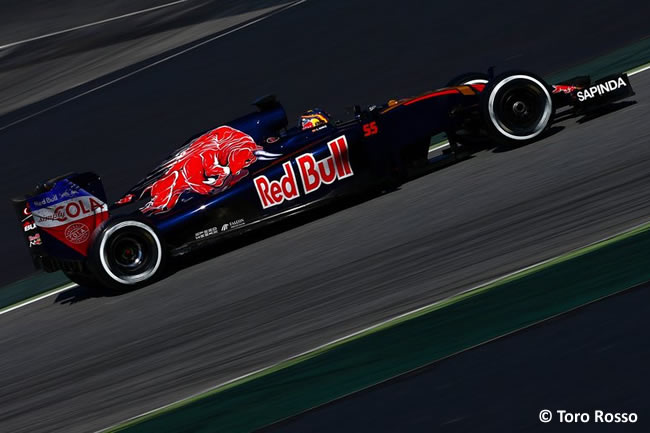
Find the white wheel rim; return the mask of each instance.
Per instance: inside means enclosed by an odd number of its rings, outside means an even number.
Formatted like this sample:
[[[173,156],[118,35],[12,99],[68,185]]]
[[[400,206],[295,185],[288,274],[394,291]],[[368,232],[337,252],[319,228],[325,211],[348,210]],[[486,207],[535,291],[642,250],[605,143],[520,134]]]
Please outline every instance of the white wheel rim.
[[[552,110],[552,103],[550,95],[545,86],[538,80],[527,75],[514,75],[505,78],[496,85],[490,95],[488,103],[488,109],[491,122],[501,134],[511,139],[521,141],[533,138],[540,134],[545,128],[550,118]],[[494,112],[494,102],[497,92],[506,84],[517,79],[522,79],[531,81],[539,86],[543,91],[546,97],[546,101],[543,115],[533,133],[525,136],[515,135],[508,132],[502,127]]]
[[[155,274],[160,266],[162,259],[162,249],[160,241],[158,237],[152,229],[147,225],[137,221],[123,221],[111,227],[103,234],[99,249],[100,261],[105,272],[114,280],[122,284],[131,285],[141,282],[149,278]],[[151,235],[155,242],[157,250],[157,257],[155,265],[151,269],[136,275],[123,278],[114,274],[107,263],[105,247],[107,239],[116,231],[124,227],[137,227],[146,231]]]

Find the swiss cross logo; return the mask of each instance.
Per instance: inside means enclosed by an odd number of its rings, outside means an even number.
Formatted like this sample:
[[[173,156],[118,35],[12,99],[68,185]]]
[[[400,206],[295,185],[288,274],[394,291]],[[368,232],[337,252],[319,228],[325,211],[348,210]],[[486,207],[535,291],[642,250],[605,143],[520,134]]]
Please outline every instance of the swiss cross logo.
[[[312,153],[302,154],[295,159],[304,193],[308,194],[318,190],[322,184],[329,184],[354,175],[349,159],[347,138],[343,135],[327,143],[330,155],[318,162]],[[265,175],[255,177],[254,182],[259,199],[264,209],[281,204],[286,200],[292,200],[300,196],[296,174],[293,169],[291,161],[287,161],[282,165],[284,173],[279,180],[270,181]]]

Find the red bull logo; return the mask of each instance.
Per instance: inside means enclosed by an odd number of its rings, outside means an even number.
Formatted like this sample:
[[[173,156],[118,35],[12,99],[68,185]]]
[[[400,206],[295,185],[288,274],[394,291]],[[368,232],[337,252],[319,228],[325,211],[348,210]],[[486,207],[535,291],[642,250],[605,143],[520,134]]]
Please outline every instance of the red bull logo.
[[[303,190],[306,195],[318,190],[322,184],[330,184],[337,180],[346,179],[354,174],[349,160],[347,139],[344,135],[327,143],[331,155],[319,161],[310,153],[301,154],[295,160],[299,172]],[[298,188],[297,177],[292,167],[290,160],[282,165],[284,173],[279,180],[270,181],[265,175],[255,177],[254,184],[263,209],[281,204],[286,200],[292,200],[300,196]]]
[[[561,93],[570,94],[578,89],[578,87],[569,85],[553,85],[553,94]]]
[[[166,165],[164,174],[148,188],[151,198],[149,202],[141,209],[143,212],[156,213],[166,212],[174,207],[183,193],[189,191],[203,195],[215,194],[226,189],[235,184],[248,174],[247,167],[259,160],[267,160],[276,158],[281,155],[268,153],[262,147],[258,146],[248,134],[228,126],[221,126],[201,136],[193,141],[170,162]]]
[[[39,246],[42,245],[42,240],[39,233],[36,233],[36,234],[32,236],[28,236],[29,246],[31,248],[35,246]]]

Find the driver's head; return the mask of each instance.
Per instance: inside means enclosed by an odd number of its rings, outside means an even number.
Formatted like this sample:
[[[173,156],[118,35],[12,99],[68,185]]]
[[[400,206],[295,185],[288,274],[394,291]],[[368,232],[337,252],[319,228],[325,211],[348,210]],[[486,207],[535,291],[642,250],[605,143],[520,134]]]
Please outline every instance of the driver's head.
[[[329,116],[328,114],[321,110],[316,108],[316,109],[309,110],[300,116],[301,129],[306,130],[325,125],[330,123]]]

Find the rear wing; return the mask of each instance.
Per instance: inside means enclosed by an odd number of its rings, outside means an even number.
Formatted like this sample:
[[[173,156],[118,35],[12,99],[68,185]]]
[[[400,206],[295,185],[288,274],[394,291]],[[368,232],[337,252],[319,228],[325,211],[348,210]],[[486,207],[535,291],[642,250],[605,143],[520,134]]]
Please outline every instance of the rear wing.
[[[108,210],[105,193],[100,178],[93,173],[74,174],[74,173],[55,178],[37,186],[34,192],[23,197],[12,200],[24,237],[35,267],[50,272],[61,269],[68,270],[78,270],[89,251],[95,231],[108,217]]]

